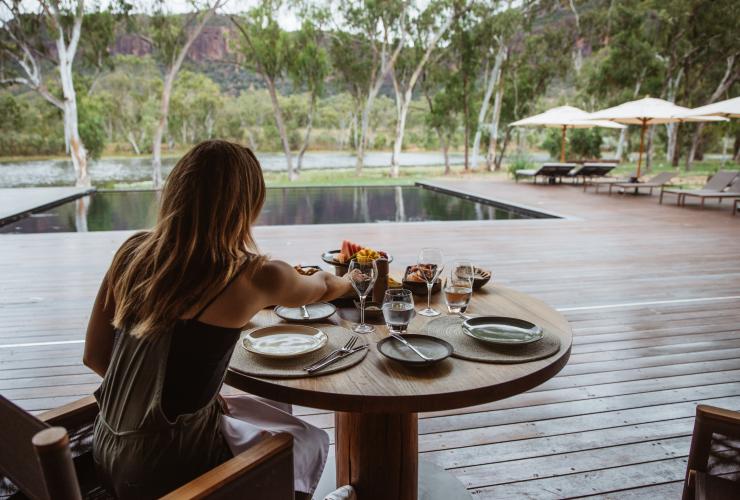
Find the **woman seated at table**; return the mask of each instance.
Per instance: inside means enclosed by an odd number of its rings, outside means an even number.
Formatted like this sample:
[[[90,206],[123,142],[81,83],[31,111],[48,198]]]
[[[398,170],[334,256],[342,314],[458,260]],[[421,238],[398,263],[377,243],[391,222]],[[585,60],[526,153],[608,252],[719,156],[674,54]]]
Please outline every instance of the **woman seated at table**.
[[[310,495],[316,487],[328,453],[328,434],[292,416],[288,406],[244,395],[221,398],[219,393],[232,352],[244,325],[263,308],[273,305],[296,306],[336,298],[351,290],[349,281],[322,271],[311,276],[301,276],[289,264],[259,255],[251,230],[264,203],[265,187],[260,165],[250,149],[224,141],[208,141],[195,146],[175,165],[164,188],[158,220],[153,230],[132,235],[118,250],[99,290],[87,331],[83,363],[105,378],[95,394],[101,411],[94,427],[93,454],[101,480],[120,498],[145,498],[161,496],[241,452],[271,433],[286,431],[294,436],[295,491]]]

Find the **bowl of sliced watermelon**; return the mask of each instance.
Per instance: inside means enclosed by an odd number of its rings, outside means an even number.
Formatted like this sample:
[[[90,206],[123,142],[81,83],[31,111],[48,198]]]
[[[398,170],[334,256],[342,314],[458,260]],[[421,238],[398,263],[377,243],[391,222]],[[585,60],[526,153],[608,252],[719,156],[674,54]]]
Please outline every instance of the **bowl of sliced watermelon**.
[[[333,265],[337,276],[342,276],[347,273],[350,261],[359,257],[364,259],[375,260],[382,258],[392,262],[392,257],[386,252],[377,250],[354,243],[347,240],[343,240],[340,250],[331,250],[327,251],[322,254],[322,260],[328,264]]]

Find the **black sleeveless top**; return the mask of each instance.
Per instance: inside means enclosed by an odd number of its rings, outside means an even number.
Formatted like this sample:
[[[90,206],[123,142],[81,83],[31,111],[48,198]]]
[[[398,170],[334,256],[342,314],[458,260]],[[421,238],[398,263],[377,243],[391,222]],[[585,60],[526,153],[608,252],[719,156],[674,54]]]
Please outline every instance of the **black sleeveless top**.
[[[219,292],[204,305],[192,319],[178,320],[174,327],[171,340],[162,390],[162,408],[168,420],[174,421],[178,415],[193,413],[206,405],[220,388],[223,376],[229,362],[239,336],[241,329],[222,327],[201,322],[200,318],[205,311],[229,286],[240,274],[241,268]]]

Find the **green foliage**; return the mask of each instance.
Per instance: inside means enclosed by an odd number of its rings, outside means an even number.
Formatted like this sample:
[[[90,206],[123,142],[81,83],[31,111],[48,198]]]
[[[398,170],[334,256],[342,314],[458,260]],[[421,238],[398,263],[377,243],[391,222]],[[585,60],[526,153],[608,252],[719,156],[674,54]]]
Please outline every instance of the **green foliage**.
[[[514,175],[517,171],[522,170],[531,169],[535,168],[535,164],[531,160],[530,158],[524,155],[515,155],[511,160],[508,166],[508,170],[509,174]]]
[[[550,128],[545,135],[544,139],[541,145],[542,149],[546,150],[552,159],[559,159],[561,154],[561,143],[562,145],[561,131],[558,129]]]
[[[106,136],[104,128],[104,117],[106,114],[106,106],[102,99],[90,96],[78,99],[78,110],[79,130],[80,136],[91,158],[98,159],[103,151],[106,143]]]
[[[603,140],[598,127],[587,129],[574,129],[569,132],[569,142],[568,146],[570,155],[582,159],[596,159],[601,157],[601,147]]]

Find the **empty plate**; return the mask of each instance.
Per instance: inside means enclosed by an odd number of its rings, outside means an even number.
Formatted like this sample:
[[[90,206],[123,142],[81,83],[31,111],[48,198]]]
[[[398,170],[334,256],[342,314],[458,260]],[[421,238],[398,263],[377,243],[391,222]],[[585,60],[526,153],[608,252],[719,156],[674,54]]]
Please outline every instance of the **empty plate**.
[[[491,316],[480,316],[482,317],[471,318],[463,322],[462,327],[464,333],[476,339],[493,344],[516,345],[531,343],[543,339],[543,330],[536,325],[527,321],[515,318]]]
[[[448,342],[433,336],[414,334],[404,334],[403,338],[411,344],[427,357],[433,358],[427,361],[423,359],[411,349],[399,341],[391,337],[386,337],[377,343],[377,348],[380,353],[393,360],[409,365],[428,365],[433,364],[449,357],[453,353],[453,348]]]
[[[305,317],[304,312],[301,307],[290,307],[278,306],[274,308],[275,314],[281,318],[288,321],[307,322],[324,320],[332,315],[336,312],[336,307],[330,303],[322,302],[310,304],[305,306],[308,313],[308,318]]]
[[[324,332],[316,328],[307,326],[282,324],[259,328],[248,333],[242,340],[242,346],[248,351],[265,356],[275,358],[288,358],[300,356],[317,350],[326,345],[328,338]]]

